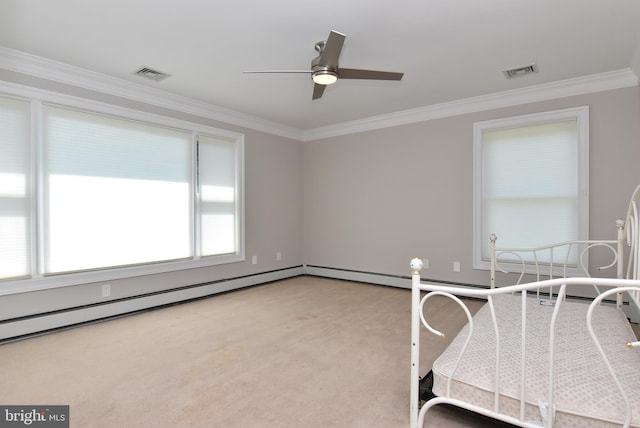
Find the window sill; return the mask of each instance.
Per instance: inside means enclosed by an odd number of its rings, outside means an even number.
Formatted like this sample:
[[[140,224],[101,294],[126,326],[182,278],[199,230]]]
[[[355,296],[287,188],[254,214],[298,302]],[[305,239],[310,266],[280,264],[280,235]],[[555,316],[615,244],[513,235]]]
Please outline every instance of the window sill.
[[[205,258],[163,262],[134,266],[115,268],[102,269],[82,272],[61,274],[35,278],[14,279],[0,282],[0,296],[72,286],[90,283],[102,282],[134,277],[219,265],[244,261],[244,254],[229,254],[229,255],[206,257]]]

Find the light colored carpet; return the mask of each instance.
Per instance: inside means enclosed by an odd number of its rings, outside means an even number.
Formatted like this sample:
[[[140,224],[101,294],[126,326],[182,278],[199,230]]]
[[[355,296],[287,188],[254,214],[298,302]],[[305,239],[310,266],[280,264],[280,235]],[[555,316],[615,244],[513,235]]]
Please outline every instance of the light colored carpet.
[[[0,404],[69,404],[71,427],[409,427],[410,291],[313,277],[299,277],[220,295],[188,303],[0,345]],[[451,340],[464,323],[461,313],[434,298],[430,313]],[[443,409],[430,412],[425,427],[484,426],[479,422]],[[435,357],[445,348],[446,342],[425,333],[421,365],[427,371]],[[470,302],[478,309],[482,302]]]

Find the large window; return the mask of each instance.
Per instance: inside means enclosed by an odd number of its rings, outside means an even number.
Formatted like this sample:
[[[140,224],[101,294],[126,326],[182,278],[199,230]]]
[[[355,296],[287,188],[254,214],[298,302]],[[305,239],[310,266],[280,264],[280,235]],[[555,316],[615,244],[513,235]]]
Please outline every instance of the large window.
[[[45,105],[43,115],[43,160],[42,164],[44,192],[44,270],[46,274],[187,258],[192,256],[190,191],[191,173],[191,133],[157,126],[53,106]]]
[[[98,272],[118,277],[235,261],[243,259],[242,230],[242,186],[243,140],[241,135],[186,122],[107,107],[108,113],[37,101],[0,97],[0,179],[0,279],[15,285],[21,278],[46,284],[48,279],[65,277],[82,272],[85,282]]]
[[[474,253],[475,268],[487,268],[490,257],[489,235],[495,233],[498,237],[498,246],[504,248],[525,248],[560,242],[588,239],[588,107],[577,108],[476,123],[474,127],[474,217],[475,234]],[[566,254],[556,253],[554,263],[564,259]],[[575,255],[569,255],[571,263],[576,263]]]

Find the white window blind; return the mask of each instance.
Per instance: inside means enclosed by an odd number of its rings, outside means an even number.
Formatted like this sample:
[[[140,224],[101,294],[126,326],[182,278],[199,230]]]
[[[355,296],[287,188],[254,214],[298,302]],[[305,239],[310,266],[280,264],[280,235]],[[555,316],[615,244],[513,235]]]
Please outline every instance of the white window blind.
[[[31,267],[30,246],[30,231],[31,227],[30,208],[31,193],[30,186],[30,105],[28,101],[4,97],[0,97],[0,251],[0,278],[23,277],[29,275]]]
[[[239,217],[237,200],[239,187],[237,167],[238,163],[238,146],[236,142],[212,136],[200,134],[198,138],[198,158],[199,180],[201,241],[200,254],[204,256],[234,253],[238,250],[238,221]]]
[[[191,132],[46,104],[43,110],[44,244],[44,273],[48,274],[179,259],[192,256],[191,165]]]
[[[498,246],[502,248],[526,248],[567,241],[587,239],[587,165],[587,108],[580,108],[481,123],[474,128],[476,165],[475,215],[476,219],[476,266],[490,259],[489,235],[494,232],[498,237]],[[554,262],[564,261],[566,255],[559,251],[554,254]],[[568,263],[576,264],[577,254],[570,254]],[[538,260],[545,263],[551,260]]]

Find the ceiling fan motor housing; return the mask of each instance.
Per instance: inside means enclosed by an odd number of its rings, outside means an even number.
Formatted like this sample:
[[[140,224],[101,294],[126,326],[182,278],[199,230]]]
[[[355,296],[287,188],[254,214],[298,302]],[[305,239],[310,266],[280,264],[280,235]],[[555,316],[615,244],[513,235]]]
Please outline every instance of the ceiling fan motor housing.
[[[311,65],[311,70],[312,72],[311,77],[314,82],[318,84],[324,85],[328,85],[336,82],[338,78],[338,73],[337,67],[333,67],[328,65],[320,65],[321,55],[312,60]]]

